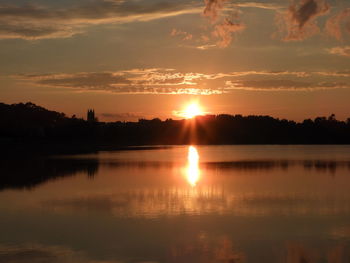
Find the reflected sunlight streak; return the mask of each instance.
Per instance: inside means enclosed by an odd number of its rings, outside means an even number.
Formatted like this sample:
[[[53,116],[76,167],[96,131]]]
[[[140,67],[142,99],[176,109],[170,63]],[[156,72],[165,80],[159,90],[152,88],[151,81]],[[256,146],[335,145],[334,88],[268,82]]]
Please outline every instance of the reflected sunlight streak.
[[[188,181],[190,185],[194,187],[197,183],[200,178],[199,159],[199,155],[197,149],[193,146],[189,146],[188,153],[188,164],[186,172],[187,181]]]

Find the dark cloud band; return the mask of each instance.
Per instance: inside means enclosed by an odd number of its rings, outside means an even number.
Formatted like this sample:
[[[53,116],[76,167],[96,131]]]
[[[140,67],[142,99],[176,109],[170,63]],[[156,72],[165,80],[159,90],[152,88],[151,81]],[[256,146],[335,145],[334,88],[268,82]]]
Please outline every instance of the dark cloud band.
[[[137,69],[123,71],[109,72],[99,72],[68,74],[48,74],[16,75],[15,78],[27,81],[33,84],[47,87],[66,88],[83,92],[107,92],[117,94],[187,94],[206,95],[227,93],[233,90],[312,90],[342,88],[350,88],[350,75],[348,71],[338,72],[300,72],[278,71],[249,71],[225,73],[206,74],[202,73],[187,73],[181,72],[171,69],[162,69],[157,68],[141,70]]]

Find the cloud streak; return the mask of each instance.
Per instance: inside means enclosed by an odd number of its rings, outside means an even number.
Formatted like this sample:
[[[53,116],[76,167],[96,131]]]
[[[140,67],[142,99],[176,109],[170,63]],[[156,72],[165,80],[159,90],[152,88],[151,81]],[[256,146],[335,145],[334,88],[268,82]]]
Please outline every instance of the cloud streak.
[[[224,48],[229,46],[233,39],[233,33],[242,31],[246,28],[243,24],[239,23],[235,23],[229,20],[230,19],[226,19],[221,23],[216,25],[214,31],[212,32],[213,36],[220,39],[217,43],[218,46]]]
[[[9,38],[19,38],[29,40],[52,38],[59,38],[70,37],[76,34],[83,32],[87,26],[106,24],[126,23],[138,21],[147,21],[185,14],[201,13],[201,9],[199,5],[192,2],[178,1],[160,2],[156,3],[152,2],[114,1],[100,0],[96,0],[84,5],[61,9],[56,9],[34,5],[0,5],[0,38],[4,39]]]
[[[176,36],[180,36],[182,39],[183,40],[191,40],[193,37],[193,35],[187,32],[181,30],[175,29],[173,29],[170,34],[170,35],[174,37]]]
[[[282,5],[278,3],[268,2],[261,2],[255,1],[257,2],[251,1],[236,1],[233,3],[231,3],[235,6],[245,8],[257,8],[261,9],[278,10],[283,8],[283,6]]]
[[[216,39],[218,39],[214,45],[221,48],[225,48],[229,46],[234,38],[233,39],[233,34],[237,32],[243,31],[245,29],[245,25],[241,23],[238,19],[237,11],[236,10],[237,6],[231,6],[230,11],[230,16],[226,15],[221,15],[224,8],[224,4],[228,1],[226,0],[205,0],[205,7],[203,11],[203,15],[208,18],[211,22],[213,26],[212,36]],[[205,50],[213,47],[213,44],[204,44],[206,45],[201,45],[197,47],[198,49]]]
[[[175,1],[165,0],[160,2],[144,1],[100,0],[93,0],[84,4],[61,8],[53,8],[31,4],[20,5],[12,4],[0,4],[0,39],[19,39],[32,40],[58,38],[68,38],[86,32],[90,26],[113,24],[119,24],[143,21],[148,21],[187,14],[201,14],[209,19],[213,28],[211,36],[217,40],[216,47],[227,47],[234,40],[233,33],[244,31],[245,25],[238,20],[237,8],[254,8],[274,10],[278,12],[276,20],[284,41],[300,41],[320,32],[317,22],[318,18],[328,13],[330,6],[325,0],[294,0],[286,11],[282,11],[283,7],[280,2],[274,1],[267,3],[263,1],[239,1],[217,0],[204,0],[204,9],[200,1],[187,1],[183,0]],[[340,40],[344,30],[350,33],[350,9],[348,8],[330,18],[327,22],[325,28],[328,34]],[[190,40],[194,37],[185,30],[178,30],[173,34],[178,36],[183,35],[184,40]],[[200,46],[212,45],[215,43],[206,43]],[[186,36],[180,32],[187,33]]]
[[[344,10],[333,16],[327,20],[325,28],[327,33],[331,36],[332,36],[338,40],[343,40],[343,24],[345,24],[345,31],[350,34],[350,8],[348,8]]]
[[[348,71],[336,72],[307,72],[277,71],[246,71],[223,73],[208,74],[196,72],[179,72],[173,69],[152,68],[150,69],[138,69],[110,72],[87,72],[71,74],[33,74],[17,75],[13,77],[19,80],[28,82],[34,85],[57,88],[65,88],[80,92],[106,92],[116,94],[186,94],[203,95],[222,94],[238,90],[312,90],[342,88],[349,88],[348,78],[350,75]]]
[[[221,12],[222,9],[225,2],[227,2],[227,0],[205,0],[205,7],[203,11],[203,15],[210,18],[213,22],[217,20],[220,12]]]
[[[283,38],[284,41],[299,41],[303,40],[320,32],[320,30],[317,24],[317,18],[326,14],[329,12],[330,8],[329,4],[324,0],[294,0],[292,4],[289,7],[287,11],[278,13],[276,20],[278,26],[281,33],[286,34]]]
[[[187,94],[206,95],[222,93],[221,89],[208,89],[199,86],[197,81],[206,78],[206,75],[198,73],[182,73],[169,69],[151,69],[141,70],[135,69],[130,71],[108,72],[95,72],[87,73],[65,74],[47,74],[17,75],[16,78],[32,82],[37,85],[54,87],[59,88],[68,88],[81,91],[101,91],[122,94]]]
[[[343,88],[350,88],[350,84],[343,82],[318,82],[314,83],[282,79],[270,79],[268,80],[257,80],[235,81],[237,82],[231,81],[227,81],[226,84],[228,89],[236,90],[271,91],[304,91],[321,90]]]
[[[350,46],[346,46],[342,47],[335,47],[327,50],[331,54],[343,56],[348,57],[350,57]]]

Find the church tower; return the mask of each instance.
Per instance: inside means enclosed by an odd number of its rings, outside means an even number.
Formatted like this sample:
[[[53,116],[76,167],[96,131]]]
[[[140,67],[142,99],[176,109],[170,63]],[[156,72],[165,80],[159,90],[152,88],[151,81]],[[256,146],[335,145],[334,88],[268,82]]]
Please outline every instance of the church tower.
[[[88,109],[87,114],[87,121],[90,122],[94,122],[96,121],[95,114],[94,110],[92,109]]]

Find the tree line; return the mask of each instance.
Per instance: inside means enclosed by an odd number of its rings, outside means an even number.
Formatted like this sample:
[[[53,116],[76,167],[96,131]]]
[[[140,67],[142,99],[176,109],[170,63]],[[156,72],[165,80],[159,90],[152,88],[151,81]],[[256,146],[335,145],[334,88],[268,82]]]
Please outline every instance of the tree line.
[[[29,102],[9,105],[0,102],[0,141],[2,145],[26,144],[31,143],[35,145],[45,144],[65,148],[84,147],[88,150],[138,145],[168,145],[191,144],[350,144],[350,118],[345,121],[337,120],[334,113],[327,117],[318,117],[313,120],[309,119],[299,122],[267,116],[260,116],[252,115],[248,116],[223,114],[215,115],[198,116],[192,119],[177,120],[167,119],[163,121],[157,118],[149,120],[141,119],[137,122],[89,122],[74,116],[69,117],[62,113],[51,111]]]

